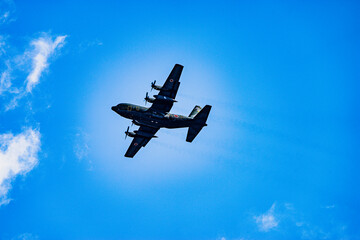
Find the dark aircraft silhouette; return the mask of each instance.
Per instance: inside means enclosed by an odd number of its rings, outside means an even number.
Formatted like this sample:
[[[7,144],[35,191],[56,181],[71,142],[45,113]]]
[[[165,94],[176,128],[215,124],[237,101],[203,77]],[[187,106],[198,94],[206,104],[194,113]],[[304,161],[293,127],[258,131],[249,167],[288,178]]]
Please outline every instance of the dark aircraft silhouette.
[[[174,102],[178,102],[175,99],[180,84],[179,79],[183,69],[183,65],[175,64],[175,65],[163,86],[155,85],[157,81],[151,82],[151,89],[159,90],[159,94],[153,96],[154,98],[149,97],[147,92],[146,94],[145,101],[152,103],[152,107],[148,108],[136,105],[126,103],[122,103],[112,107],[111,109],[123,117],[132,119],[133,124],[140,126],[140,128],[133,132],[129,132],[129,126],[125,132],[125,136],[133,137],[133,140],[124,156],[132,158],[138,151],[141,147],[145,147],[148,142],[153,138],[156,138],[155,134],[161,127],[170,128],[180,128],[189,127],[186,140],[186,141],[191,143],[204,126],[207,126],[206,121],[212,106],[207,105],[203,108],[196,105],[188,117],[176,114],[168,113],[172,107]]]

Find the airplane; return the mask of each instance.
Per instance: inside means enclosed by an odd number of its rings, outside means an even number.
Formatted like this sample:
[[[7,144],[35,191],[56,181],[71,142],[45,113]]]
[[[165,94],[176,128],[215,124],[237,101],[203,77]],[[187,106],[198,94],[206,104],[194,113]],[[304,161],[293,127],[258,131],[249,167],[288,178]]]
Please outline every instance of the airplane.
[[[131,119],[133,124],[141,127],[137,130],[129,133],[129,126],[125,132],[125,140],[127,136],[134,138],[133,139],[125,155],[125,157],[133,158],[140,149],[141,147],[145,147],[152,138],[157,138],[156,133],[160,128],[189,128],[186,139],[187,142],[192,142],[204,126],[207,126],[206,122],[211,108],[210,104],[202,108],[196,105],[193,109],[188,117],[182,115],[169,113],[175,101],[175,98],[180,84],[179,80],[184,66],[176,63],[163,86],[156,85],[156,79],[151,84],[151,90],[154,89],[159,91],[158,95],[153,95],[153,98],[146,93],[145,102],[152,103],[152,106],[148,108],[128,103],[121,103],[115,106],[112,106],[111,109],[121,116],[125,118]]]

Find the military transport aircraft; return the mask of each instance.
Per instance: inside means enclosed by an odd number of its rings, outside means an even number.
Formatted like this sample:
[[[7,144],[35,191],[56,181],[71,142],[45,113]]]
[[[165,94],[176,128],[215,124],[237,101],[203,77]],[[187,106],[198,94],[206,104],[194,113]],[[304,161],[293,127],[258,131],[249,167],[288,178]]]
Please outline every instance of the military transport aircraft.
[[[154,89],[160,92],[151,99],[146,92],[145,103],[149,101],[153,105],[149,108],[126,103],[122,103],[112,107],[111,109],[123,117],[131,119],[133,124],[140,126],[140,128],[133,132],[129,132],[129,126],[125,132],[125,136],[133,137],[133,140],[124,156],[132,158],[138,151],[141,147],[145,147],[148,142],[153,138],[156,138],[155,134],[161,127],[170,128],[180,128],[189,127],[186,140],[186,141],[191,143],[204,126],[207,126],[206,121],[212,106],[207,105],[203,108],[196,105],[188,117],[176,114],[168,113],[172,107],[174,102],[178,102],[175,99],[180,84],[179,79],[183,69],[183,65],[175,64],[175,65],[163,86],[158,86],[155,81],[151,83],[151,90]]]

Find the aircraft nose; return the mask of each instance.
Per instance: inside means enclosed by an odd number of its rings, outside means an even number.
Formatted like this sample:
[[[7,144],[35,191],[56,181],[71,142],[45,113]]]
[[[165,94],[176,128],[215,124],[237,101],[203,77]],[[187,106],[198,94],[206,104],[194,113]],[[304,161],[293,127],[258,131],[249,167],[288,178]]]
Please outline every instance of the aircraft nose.
[[[114,111],[116,111],[117,107],[115,106],[113,106],[110,108]]]

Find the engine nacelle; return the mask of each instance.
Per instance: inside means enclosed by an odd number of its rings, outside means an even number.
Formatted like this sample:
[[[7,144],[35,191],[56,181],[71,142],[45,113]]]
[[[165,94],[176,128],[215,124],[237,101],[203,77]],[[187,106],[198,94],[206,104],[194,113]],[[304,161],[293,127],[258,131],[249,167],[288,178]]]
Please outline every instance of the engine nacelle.
[[[148,93],[146,93],[146,97],[143,99],[147,102],[153,103],[155,100],[155,98],[152,98],[148,96]]]
[[[155,98],[147,97],[143,98],[146,99],[144,100],[150,103],[153,103],[155,100]]]
[[[162,86],[156,85],[152,85],[152,88],[156,90],[162,90]]]
[[[151,89],[160,90],[162,90],[162,86],[156,85],[156,80],[153,80],[155,81],[151,83]]]
[[[175,99],[161,95],[154,95],[155,99],[162,101],[173,102],[177,102]]]
[[[132,132],[127,132],[129,131],[125,132],[126,135],[130,137],[135,137],[136,135],[136,133]]]

